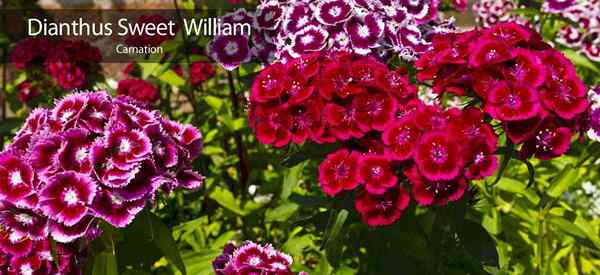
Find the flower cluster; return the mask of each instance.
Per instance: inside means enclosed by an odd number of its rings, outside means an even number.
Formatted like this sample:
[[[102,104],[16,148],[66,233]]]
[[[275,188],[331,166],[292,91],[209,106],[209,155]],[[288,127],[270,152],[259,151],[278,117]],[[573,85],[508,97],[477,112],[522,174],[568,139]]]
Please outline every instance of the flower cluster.
[[[450,93],[475,97],[474,101],[481,101],[483,109],[487,115],[500,122],[508,138],[515,144],[524,144],[520,149],[521,157],[535,156],[541,159],[549,159],[564,154],[569,147],[573,133],[581,128],[580,122],[589,105],[584,84],[577,76],[573,65],[565,56],[545,43],[538,34],[516,23],[501,23],[490,28],[457,34],[440,35],[433,39],[431,50],[424,54],[417,60],[416,65],[419,70],[417,77],[418,81],[433,80],[433,91],[439,94]]]
[[[36,65],[42,65],[46,73],[50,75],[57,84],[64,89],[69,90],[87,87],[90,73],[98,73],[100,69],[99,63],[102,59],[99,49],[83,41],[75,41],[63,40],[56,42],[52,42],[44,38],[27,38],[16,43],[11,53],[10,59],[13,65],[18,69],[26,69]]]
[[[591,103],[588,115],[587,122],[587,135],[591,140],[595,141],[600,142],[600,85],[594,88],[588,92],[588,97]]]
[[[191,162],[201,152],[202,140],[200,132],[190,125],[183,125],[160,117],[158,113],[134,105],[125,98],[111,98],[106,92],[89,92],[69,95],[56,103],[53,109],[37,109],[32,112],[7,149],[0,154],[0,199],[2,206],[0,213],[0,223],[3,231],[8,235],[7,246],[0,246],[4,253],[17,257],[26,255],[31,247],[18,244],[47,239],[50,235],[57,242],[68,243],[88,235],[95,235],[99,218],[116,227],[123,227],[129,224],[148,202],[154,201],[157,191],[161,189],[168,192],[178,187],[193,189],[202,185],[203,177],[191,170]]]
[[[117,89],[117,94],[121,95],[128,96],[142,103],[147,104],[152,104],[159,99],[160,94],[157,88],[151,83],[147,81],[142,79],[133,78],[130,78],[119,81]]]
[[[22,239],[16,233],[0,230],[0,266],[1,274],[17,274],[21,275],[30,274],[73,274],[81,274],[81,264],[86,257],[84,251],[78,251],[77,246],[71,243],[70,244],[56,243],[53,252],[50,240],[44,239],[37,240],[27,239]],[[28,216],[13,216],[13,218],[24,217]],[[16,242],[10,239],[21,239]]]
[[[550,12],[557,13],[566,18],[578,24],[578,28],[568,24],[561,28],[556,37],[555,41],[568,47],[577,49],[584,54],[590,59],[600,63],[600,0],[568,1],[549,0],[544,3],[544,7]]]
[[[319,167],[319,181],[324,192],[330,196],[362,186],[356,197],[355,206],[365,222],[373,226],[387,225],[396,221],[408,205],[410,198],[402,181],[410,182],[414,199],[421,205],[442,205],[462,197],[469,179],[478,179],[493,174],[497,163],[495,155],[497,138],[490,126],[483,121],[484,113],[476,108],[443,110],[439,105],[427,106],[416,98],[416,88],[410,84],[406,75],[399,70],[394,71],[371,57],[359,57],[345,52],[326,55],[310,55],[295,59],[285,64],[276,63],[263,70],[255,80],[250,97],[250,122],[260,142],[281,147],[291,142],[301,143],[307,140],[318,143],[345,142],[343,147],[329,154]],[[404,171],[400,178],[397,171]]]
[[[518,22],[523,24],[527,24],[527,19],[517,14],[513,13],[514,10],[520,7],[518,1],[514,0],[475,0],[472,7],[473,12],[476,16],[477,23],[485,27],[489,27],[501,22]]]
[[[222,254],[217,257],[213,262],[213,268],[216,275],[248,275],[252,274],[275,275],[291,275],[295,274],[290,269],[293,260],[290,256],[275,249],[270,245],[262,245],[247,241],[237,248],[234,244],[230,243],[225,246]],[[297,275],[309,275],[305,272],[301,272]]]
[[[365,0],[353,1],[343,0],[295,1],[284,2],[272,0],[262,0],[253,14],[241,9],[223,16],[221,20],[226,23],[244,23],[251,24],[253,29],[251,38],[240,34],[218,36],[211,42],[208,48],[210,55],[225,68],[230,70],[254,58],[266,63],[271,63],[275,60],[285,60],[326,49],[348,51],[364,55],[371,55],[384,59],[395,53],[411,60],[415,54],[425,51],[430,33],[447,32],[453,27],[451,22],[439,22],[437,11],[439,1],[429,0]]]

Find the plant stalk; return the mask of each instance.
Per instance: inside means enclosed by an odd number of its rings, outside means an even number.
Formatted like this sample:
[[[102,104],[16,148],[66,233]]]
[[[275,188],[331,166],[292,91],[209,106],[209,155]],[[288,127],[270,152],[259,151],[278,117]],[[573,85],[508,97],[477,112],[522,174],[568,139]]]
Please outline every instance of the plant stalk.
[[[245,198],[247,194],[248,185],[247,187],[249,174],[247,165],[246,156],[246,151],[242,136],[239,131],[234,131],[234,139],[236,144],[237,154],[239,159],[239,163],[238,167],[241,187],[241,191],[242,199],[246,199]],[[233,76],[231,72],[227,71],[228,82],[230,90],[230,96],[232,103],[233,109],[233,113],[234,117],[238,117],[240,114],[240,105],[236,91]]]

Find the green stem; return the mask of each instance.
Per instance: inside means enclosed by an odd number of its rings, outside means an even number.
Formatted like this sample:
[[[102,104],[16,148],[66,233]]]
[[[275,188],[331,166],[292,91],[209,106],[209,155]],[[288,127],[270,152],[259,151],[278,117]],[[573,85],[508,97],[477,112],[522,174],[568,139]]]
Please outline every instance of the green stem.
[[[239,160],[238,166],[241,189],[242,200],[245,200],[247,193],[248,181],[249,173],[246,158],[246,151],[242,136],[239,131],[234,131],[234,140],[236,144],[237,155]],[[235,87],[234,83],[233,74],[229,71],[227,71],[228,82],[230,90],[230,97],[232,102],[233,110],[233,115],[237,118],[240,114],[240,105],[238,97]]]

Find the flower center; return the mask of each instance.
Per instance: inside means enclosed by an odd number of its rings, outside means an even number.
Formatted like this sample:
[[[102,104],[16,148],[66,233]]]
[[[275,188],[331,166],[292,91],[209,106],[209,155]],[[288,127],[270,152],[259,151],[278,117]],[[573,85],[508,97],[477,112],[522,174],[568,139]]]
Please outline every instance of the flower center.
[[[370,35],[370,31],[367,25],[362,25],[358,27],[358,32],[357,30],[358,35],[362,38],[366,38]]]
[[[396,137],[396,143],[400,144],[404,144],[408,142],[411,138],[411,133],[409,128],[405,127],[402,127],[400,131]]]
[[[232,56],[236,54],[238,52],[239,48],[237,44],[237,43],[231,41],[227,43],[225,47],[225,51],[227,55]]]
[[[25,264],[20,267],[20,275],[32,275],[34,271],[31,266],[30,264]]]
[[[14,171],[10,173],[10,182],[12,186],[16,186],[24,183],[23,179],[22,179],[20,171]]]
[[[75,112],[71,111],[66,111],[64,112],[63,112],[60,118],[61,122],[65,122],[68,121],[73,114]]]
[[[74,189],[70,188],[66,188],[63,196],[63,200],[68,204],[66,205],[72,205],[77,203],[79,199],[78,200],[78,195],[76,191]]]
[[[495,58],[497,54],[497,51],[494,49],[492,49],[488,51],[485,56],[486,60],[491,60]]]
[[[340,16],[340,15],[342,11],[342,9],[340,7],[336,6],[334,7],[333,7],[329,10],[329,14],[334,17],[336,17]]]
[[[119,147],[119,151],[123,153],[129,153],[131,150],[131,142],[127,139],[123,139],[120,143]]]
[[[270,11],[266,13],[264,19],[265,21],[269,21],[273,19],[275,15],[276,14],[272,11]]]
[[[377,178],[382,176],[384,171],[383,172],[383,168],[380,166],[375,166],[371,168],[371,173],[372,177],[373,177]]]
[[[480,152],[476,154],[474,159],[474,163],[477,164],[483,161],[484,157],[485,157],[483,152]]]
[[[505,103],[511,107],[517,107],[519,104],[519,98],[517,96],[510,94],[512,95],[508,95],[505,101]]]
[[[81,163],[87,157],[88,153],[87,148],[83,147],[82,147],[78,149],[75,155],[75,158],[77,162]]]
[[[338,179],[343,179],[347,177],[349,170],[347,166],[343,163],[339,163],[335,168],[335,177]]]
[[[393,202],[390,200],[386,200],[379,202],[376,207],[379,209],[384,210],[384,211],[392,207],[393,206]]]
[[[553,139],[556,135],[556,133],[547,128],[538,133],[538,135],[536,135],[536,147],[537,149],[541,149],[544,151],[549,151],[553,150],[553,146],[552,141]]]
[[[255,266],[259,265],[262,261],[259,257],[251,257],[248,262],[249,262],[250,265]]]
[[[446,161],[448,156],[446,151],[444,147],[438,144],[434,143],[432,146],[431,152],[431,156],[434,162],[438,164],[440,164]]]
[[[308,34],[306,35],[305,35],[300,39],[302,44],[307,45],[311,43],[315,40],[313,35],[309,34]]]
[[[33,218],[31,215],[24,213],[22,213],[15,216],[16,221],[17,221],[22,224],[27,225],[32,225],[33,223]]]
[[[431,191],[436,195],[437,195],[442,192],[446,192],[450,189],[451,185],[448,183],[447,182],[435,181],[436,182],[431,182],[425,185],[425,189],[429,191]]]

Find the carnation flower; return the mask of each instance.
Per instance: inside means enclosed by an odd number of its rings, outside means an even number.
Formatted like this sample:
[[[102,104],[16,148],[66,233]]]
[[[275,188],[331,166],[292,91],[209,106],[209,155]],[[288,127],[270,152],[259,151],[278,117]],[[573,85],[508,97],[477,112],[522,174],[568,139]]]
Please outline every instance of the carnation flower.
[[[369,193],[376,194],[383,194],[387,189],[396,185],[398,180],[391,167],[390,162],[387,158],[377,155],[369,154],[359,159],[358,174],[360,178],[364,183],[365,188]]]
[[[252,23],[252,38],[235,35],[215,37],[209,45],[208,51],[211,57],[229,71],[254,58],[268,65],[280,61],[284,62],[319,51],[344,51],[386,59],[394,53],[400,54],[403,58],[412,59],[417,54],[426,50],[431,34],[452,31],[452,21],[443,21],[438,17],[437,10],[440,1],[423,0],[417,1],[360,1],[326,0],[311,3],[304,1],[281,2],[270,0],[263,0],[258,4],[255,14],[241,9],[225,15],[220,19],[224,22],[235,22]]]
[[[13,65],[18,69],[24,69],[28,66],[37,61],[43,61],[43,60],[51,47],[51,43],[45,38],[39,38],[28,38],[18,41],[11,52],[10,60]]]
[[[345,149],[340,149],[338,151],[328,154],[325,160],[319,165],[319,181],[324,192],[329,195],[334,196],[343,190],[353,190],[360,182],[358,171],[358,165],[360,158],[359,154],[356,152],[351,152]]]
[[[22,103],[27,103],[34,99],[35,98],[40,95],[38,88],[33,85],[32,82],[26,80],[26,81],[21,82],[17,87],[18,92],[17,95],[17,99]]]
[[[200,61],[190,64],[190,74],[192,85],[196,86],[200,85],[215,75],[215,71],[213,66],[211,63]]]
[[[158,89],[154,85],[149,82],[142,79],[127,79],[119,81],[117,89],[117,94],[131,97],[143,103],[147,104],[151,104],[157,101],[160,95]]]
[[[70,95],[58,101],[52,109],[37,109],[32,112],[8,149],[0,154],[0,255],[7,254],[12,256],[9,263],[0,263],[1,270],[19,270],[24,268],[34,274],[71,274],[78,271],[78,250],[72,250],[71,245],[79,247],[79,240],[91,241],[100,234],[99,222],[103,220],[116,227],[126,227],[148,203],[154,201],[158,190],[170,191],[180,187],[194,189],[201,186],[204,177],[192,171],[191,161],[199,155],[202,147],[202,137],[199,131],[190,125],[183,125],[160,117],[158,113],[137,105],[127,97],[113,98],[105,92],[84,92]],[[46,244],[51,237],[57,242],[56,252],[58,259],[53,259]]]
[[[355,207],[360,214],[363,221],[370,226],[384,226],[392,224],[398,220],[406,208],[408,207],[410,200],[409,194],[404,187],[388,189],[384,194],[379,195],[375,195],[369,192],[361,191],[357,196],[355,202]]]
[[[416,166],[412,166],[404,172],[412,185],[412,190],[413,196],[418,203],[423,206],[432,205],[444,205],[451,201],[457,201],[462,197],[468,185],[466,181],[463,177],[458,177],[454,179],[446,180],[429,180],[420,174]]]
[[[223,253],[216,258],[213,262],[213,266],[214,272],[218,275],[258,274],[273,275],[294,275],[290,267],[293,262],[292,257],[275,249],[270,245],[261,245],[246,240],[243,244],[238,247],[231,243],[227,244],[223,249]],[[297,275],[309,275],[305,272],[301,272]]]

